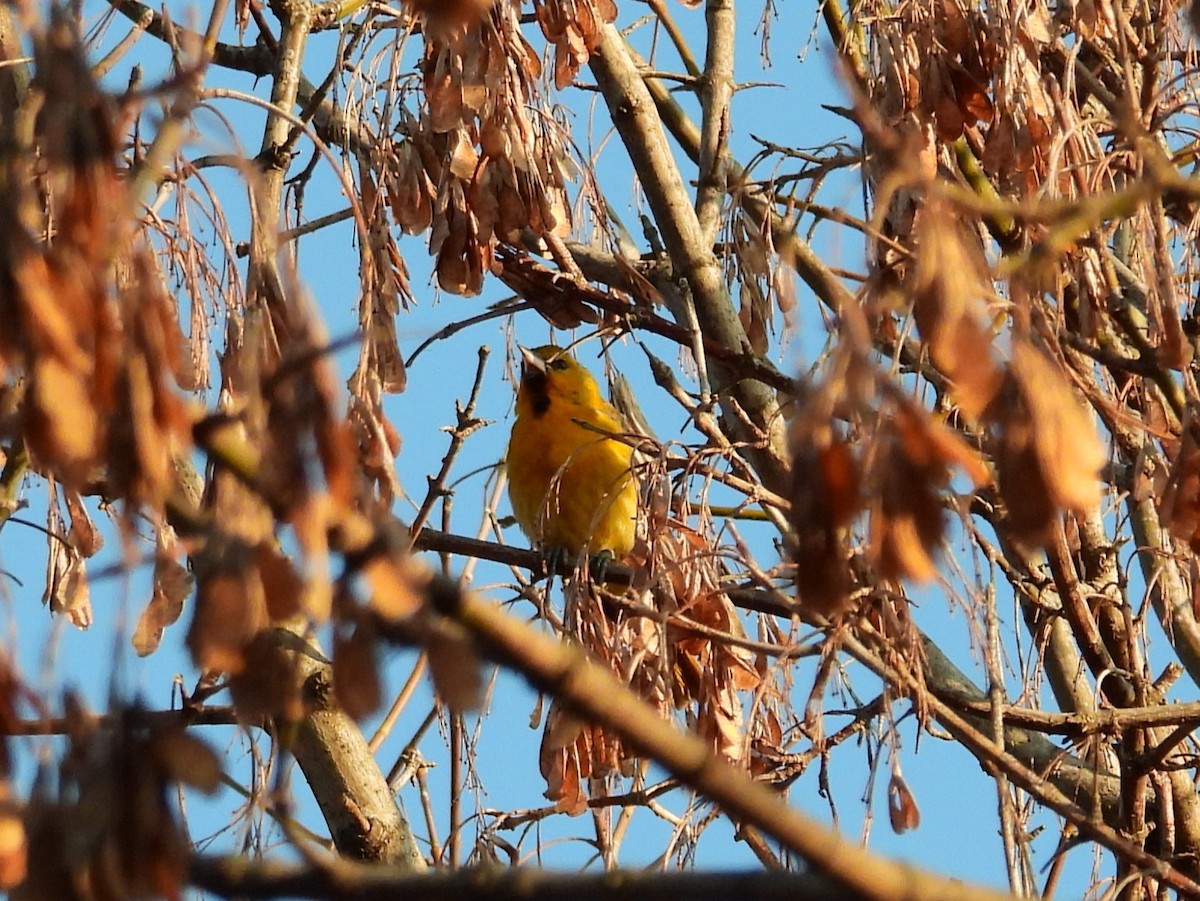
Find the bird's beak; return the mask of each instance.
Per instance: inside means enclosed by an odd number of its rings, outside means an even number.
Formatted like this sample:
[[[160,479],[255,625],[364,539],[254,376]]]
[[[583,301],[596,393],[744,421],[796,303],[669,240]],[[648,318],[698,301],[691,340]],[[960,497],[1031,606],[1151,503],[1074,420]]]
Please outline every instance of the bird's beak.
[[[523,346],[519,346],[524,368],[530,371],[535,371],[541,373],[545,373],[546,369],[546,361],[537,355],[531,350]]]

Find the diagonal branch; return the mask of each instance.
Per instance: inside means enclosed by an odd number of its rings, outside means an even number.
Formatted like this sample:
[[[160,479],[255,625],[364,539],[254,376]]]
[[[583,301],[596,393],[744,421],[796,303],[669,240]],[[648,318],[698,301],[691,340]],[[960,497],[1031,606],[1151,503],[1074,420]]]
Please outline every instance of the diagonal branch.
[[[937,901],[969,897],[978,901],[999,901],[1011,896],[981,887],[968,888],[959,881],[941,878],[874,855],[784,803],[778,794],[711,752],[703,738],[679,732],[602,665],[591,660],[581,649],[548,637],[474,595],[461,593],[456,583],[439,580],[429,592],[442,613],[468,630],[489,657],[522,673],[537,688],[552,693],[578,716],[621,735],[640,753],[651,758],[744,825],[754,826],[807,860],[815,872],[832,879],[852,897],[880,901]]]
[[[736,351],[749,350],[749,341],[735,311],[718,261],[704,234],[668,144],[653,101],[621,35],[611,24],[600,27],[600,45],[589,63],[604,96],[612,118],[633,163],[676,272],[687,285],[700,334]],[[772,389],[760,382],[748,380],[732,382],[723,366],[716,365],[713,372],[726,415],[726,425],[732,439],[750,443],[753,460],[766,486],[780,493],[787,491],[789,470],[784,427]],[[753,428],[741,421],[725,399],[731,398],[750,416]],[[689,311],[675,309],[674,316],[681,323],[690,321]]]

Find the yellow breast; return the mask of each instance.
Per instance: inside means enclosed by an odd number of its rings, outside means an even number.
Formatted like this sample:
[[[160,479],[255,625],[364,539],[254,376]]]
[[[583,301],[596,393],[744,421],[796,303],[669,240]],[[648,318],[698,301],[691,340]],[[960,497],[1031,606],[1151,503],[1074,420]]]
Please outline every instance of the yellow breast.
[[[601,408],[572,403],[552,394],[544,405],[520,404],[506,458],[510,498],[519,525],[532,542],[546,548],[562,548],[574,555],[586,550],[590,555],[609,550],[617,559],[631,551],[635,540],[638,493],[632,470],[632,447],[579,424],[585,422],[603,431],[616,432],[622,430],[610,405]]]

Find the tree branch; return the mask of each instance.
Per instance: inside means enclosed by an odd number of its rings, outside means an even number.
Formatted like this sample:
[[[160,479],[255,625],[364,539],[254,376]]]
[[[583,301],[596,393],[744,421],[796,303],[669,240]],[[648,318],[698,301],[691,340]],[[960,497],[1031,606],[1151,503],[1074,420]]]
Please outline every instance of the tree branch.
[[[352,865],[343,861],[332,861],[325,867],[250,861],[244,859],[195,856],[189,866],[190,885],[225,898],[267,899],[285,897],[341,901],[452,901],[469,897],[473,901],[710,901],[737,901],[749,897],[761,901],[794,901],[800,897],[809,901],[853,901],[862,897],[819,875],[779,872],[667,872],[621,871],[599,874],[563,874],[520,868],[495,868],[414,876],[392,867]]]
[[[651,97],[620,33],[610,24],[599,26],[601,40],[590,64],[605,97],[612,118],[630,156],[676,271],[687,282],[700,333],[737,352],[750,351],[749,341],[736,314],[711,244],[707,244],[694,208],[688,202],[688,192],[673,159]],[[742,423],[736,413],[722,400],[726,430],[735,441],[745,441],[764,484],[780,494],[788,490],[790,469],[783,423],[772,391],[761,382],[745,380],[734,382],[720,364],[714,368],[719,393],[730,396],[749,415],[759,435]],[[685,310],[673,310],[677,322],[688,323],[690,318]]]
[[[637,752],[658,762],[681,781],[712,801],[737,821],[757,828],[808,861],[815,871],[828,877],[854,897],[879,901],[947,901],[969,897],[976,901],[1000,901],[1011,896],[980,887],[967,887],[959,881],[940,878],[903,864],[888,861],[868,852],[783,803],[778,795],[745,772],[711,753],[706,740],[680,732],[613,676],[608,669],[590,659],[581,649],[548,637],[472,594],[461,593],[458,584],[439,580],[429,592],[436,608],[472,634],[489,657],[520,672],[539,690],[550,692],[579,717],[621,735]]]

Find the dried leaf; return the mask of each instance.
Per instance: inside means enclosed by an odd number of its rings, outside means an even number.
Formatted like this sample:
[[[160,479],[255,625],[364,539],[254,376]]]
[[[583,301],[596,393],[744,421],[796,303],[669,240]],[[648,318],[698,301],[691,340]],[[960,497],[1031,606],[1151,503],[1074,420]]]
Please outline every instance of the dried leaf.
[[[147,656],[159,648],[164,630],[177,621],[183,609],[183,602],[191,591],[194,581],[190,573],[175,558],[170,548],[162,543],[161,539],[155,560],[152,598],[140,616],[131,642],[139,656]]]
[[[1060,509],[1086,511],[1099,500],[1099,475],[1108,455],[1090,416],[1086,414],[1062,374],[1046,356],[1025,341],[1015,342],[1009,375],[991,413],[997,425],[993,442],[1000,493],[1005,502],[1007,524],[1024,541],[1035,544],[1044,541]]]
[[[49,544],[50,552],[48,556],[46,586],[42,600],[49,605],[52,614],[65,614],[76,628],[87,630],[93,621],[93,614],[84,558],[73,548],[52,537]]]
[[[995,453],[999,490],[1005,501],[1005,523],[1020,540],[1035,545],[1045,539],[1057,513],[1037,457],[1030,420],[1021,412],[1014,411],[1003,419],[998,448]]]
[[[973,239],[961,233],[956,216],[940,203],[931,200],[922,208],[918,222],[918,260],[913,280],[914,317],[923,339],[928,345],[932,362],[952,381],[954,400],[970,419],[977,419],[995,396],[1001,384],[1002,372],[993,355],[991,330],[985,325],[986,311],[982,302],[988,287],[982,253]]]
[[[945,62],[939,59],[927,68],[927,79],[922,88],[923,111],[933,119],[938,139],[947,143],[955,142],[962,135],[966,122],[966,117],[957,97]]]
[[[966,16],[963,11],[954,0],[942,0],[936,11],[941,13],[938,21],[941,44],[945,49],[950,57],[960,56],[970,48],[973,42]]]
[[[428,587],[432,576],[426,567],[411,558],[398,558],[389,554],[375,555],[363,565],[362,572],[370,591],[370,606],[384,619],[398,622],[408,619],[424,607]]]
[[[677,708],[695,700],[695,726],[699,734],[711,741],[714,751],[732,762],[740,762],[744,742],[742,708],[737,692],[757,690],[763,678],[754,665],[754,656],[736,643],[747,638],[739,613],[721,587],[723,570],[714,551],[714,543],[708,536],[676,520],[669,521],[669,530],[655,529],[653,569],[667,574],[675,595],[667,600],[667,608],[678,611],[670,622],[684,627],[669,649],[676,689],[671,701]],[[707,631],[702,635],[687,635],[686,628],[697,624]],[[657,645],[643,639],[650,651]],[[642,653],[642,648],[635,642],[634,653]],[[726,641],[716,635],[729,636]]]
[[[588,796],[585,786],[585,777],[581,776],[580,755],[576,749],[576,745],[552,751],[543,751],[540,762],[542,775],[547,784],[545,797],[553,802],[557,810],[570,816],[577,816],[588,810]]]
[[[215,788],[221,775],[216,756],[183,730],[158,731],[128,720],[101,731],[76,699],[66,701],[71,764],[69,777],[61,782],[56,800],[48,787],[28,809],[26,825],[29,835],[29,879],[13,892],[14,899],[79,901],[155,897],[179,899],[190,848],[174,818],[166,794],[171,783],[183,778],[203,787]]]
[[[498,276],[505,284],[535,307],[541,315],[558,328],[577,328],[581,323],[597,324],[601,319],[589,302],[598,303],[600,292],[588,284],[579,282],[566,274],[558,273],[511,249],[502,247],[497,250]]]
[[[958,468],[969,478],[974,489],[991,483],[991,475],[981,455],[957,433],[905,398],[899,398],[891,424],[895,429],[904,453],[914,466],[922,468]]]
[[[154,412],[155,403],[149,362],[139,353],[127,358],[124,385],[125,429],[113,430],[114,445],[109,454],[117,485],[135,497],[149,500],[152,506],[159,507],[171,488],[173,472],[168,436],[157,421]]]
[[[67,508],[71,520],[70,537],[73,546],[86,558],[94,556],[103,545],[104,541],[103,537],[96,528],[89,515],[78,492],[68,489],[65,493]]]
[[[775,300],[776,305],[783,317],[786,329],[790,330],[796,328],[796,318],[794,314],[798,305],[795,270],[789,265],[781,261],[772,271],[772,296]]]
[[[63,479],[73,484],[82,483],[88,476],[98,456],[99,428],[96,410],[89,392],[89,380],[86,375],[63,364],[57,358],[42,356],[34,365],[27,403],[28,418],[25,435],[31,451],[40,459],[53,466]]]
[[[769,348],[768,326],[770,319],[770,312],[766,300],[756,280],[749,278],[743,278],[740,283],[738,316],[751,347],[757,356],[766,356]]]
[[[361,365],[349,382],[352,397],[347,424],[356,445],[357,466],[378,488],[380,504],[386,508],[401,491],[395,468],[395,458],[400,449],[400,437],[385,416],[382,405],[382,386],[376,373],[371,369],[365,369]]]
[[[608,0],[602,0],[595,6],[592,0],[540,0],[535,5],[536,17],[546,39],[554,45],[555,86],[560,90],[570,84],[581,67],[585,65],[599,41],[598,22],[612,22],[616,14],[615,4]]]
[[[303,611],[304,583],[296,573],[290,561],[272,540],[261,543],[254,549],[253,556],[259,582],[262,588],[268,617],[274,621],[287,620]]]
[[[543,734],[542,747],[544,751],[558,751],[574,745],[579,738],[586,724],[571,714],[558,701],[553,701],[551,705]]]
[[[434,187],[426,171],[419,152],[412,140],[400,142],[395,151],[394,165],[390,171],[392,176],[387,183],[388,201],[396,222],[407,235],[422,234],[429,229],[433,216]]]
[[[441,620],[425,638],[425,645],[430,667],[430,672],[438,695],[453,711],[462,712],[478,708],[482,700],[481,660],[470,636],[457,625]]]
[[[359,366],[374,367],[386,392],[397,393],[404,391],[407,376],[398,345],[395,326],[395,317],[402,301],[407,309],[411,293],[407,269],[389,230],[381,199],[365,162],[360,162],[360,177],[364,214],[368,220],[368,239],[360,244],[360,272],[363,288],[359,306],[359,325],[364,337]]]
[[[333,603],[333,583],[330,572],[330,553],[328,538],[331,525],[340,518],[335,511],[337,506],[330,493],[312,493],[291,511],[290,521],[302,553],[299,602],[300,608],[311,621],[318,624],[327,622],[331,618]],[[354,460],[354,452],[351,446],[350,459]]]
[[[1179,445],[1172,455],[1170,474],[1158,495],[1158,509],[1161,522],[1177,538],[1187,542],[1195,550],[1200,549],[1200,446],[1194,433],[1194,425],[1184,429]]]
[[[893,772],[888,784],[888,808],[890,826],[897,835],[918,828],[920,824],[920,812],[915,799],[901,775],[897,772]]]
[[[1061,373],[1044,354],[1025,342],[1015,342],[1013,349],[1012,372],[1030,415],[1037,459],[1052,501],[1057,506],[1080,511],[1089,510],[1099,501],[1099,472],[1108,460],[1106,447],[1099,437],[1093,419],[1083,408]]]
[[[359,622],[348,635],[339,634],[335,635],[333,651],[333,684],[338,703],[347,714],[357,720],[368,716],[380,707],[382,694],[375,649],[375,637],[372,629]]]
[[[995,114],[993,104],[987,93],[986,88],[961,65],[952,61],[948,65],[948,73],[959,109],[967,125],[972,125],[981,122],[990,124],[994,120]]]
[[[1192,343],[1184,332],[1178,310],[1173,304],[1162,304],[1161,311],[1163,315],[1161,326],[1162,334],[1161,341],[1155,349],[1155,359],[1161,366],[1182,372],[1191,362],[1194,354]]]
[[[990,475],[980,456],[953,432],[905,397],[897,396],[881,431],[881,446],[876,450],[875,501],[871,523],[871,546],[881,574],[886,579],[906,578],[926,582],[936,575],[934,556],[943,538],[944,520],[940,493],[948,483],[952,467],[962,468],[976,488],[990,481]]]
[[[474,26],[485,18],[496,0],[402,0],[403,5],[407,8],[410,14],[420,18],[423,32],[429,40],[443,42],[451,39],[466,29]]]
[[[306,652],[317,656],[301,638],[290,633],[275,630],[257,632],[250,642],[239,649],[237,658],[241,666],[239,671],[231,672],[228,681],[239,719],[243,722],[255,723],[269,717],[295,722],[305,715],[305,701],[297,654]]]
[[[250,643],[269,624],[263,583],[253,557],[253,551],[245,543],[231,539],[216,541],[210,539],[209,545],[196,562],[197,591],[196,608],[186,642],[194,660],[201,669],[238,673],[246,668],[245,652]]]
[[[206,743],[189,733],[179,730],[167,730],[154,735],[149,739],[148,749],[150,757],[159,773],[172,781],[194,787],[207,794],[214,794],[222,784],[221,760]]]
[[[823,617],[833,618],[845,610],[849,602],[849,550],[844,531],[862,508],[859,463],[849,446],[835,436],[828,425],[801,417],[793,423],[791,441],[793,460],[792,519],[794,539],[793,557],[797,563],[797,590],[800,602]]]
[[[474,179],[477,170],[480,164],[480,158],[467,134],[464,129],[458,129],[451,138],[451,148],[449,160],[449,170],[456,177],[468,182]]]
[[[0,805],[0,890],[11,891],[25,881],[28,874],[28,845],[26,829],[19,808],[6,798]]]

